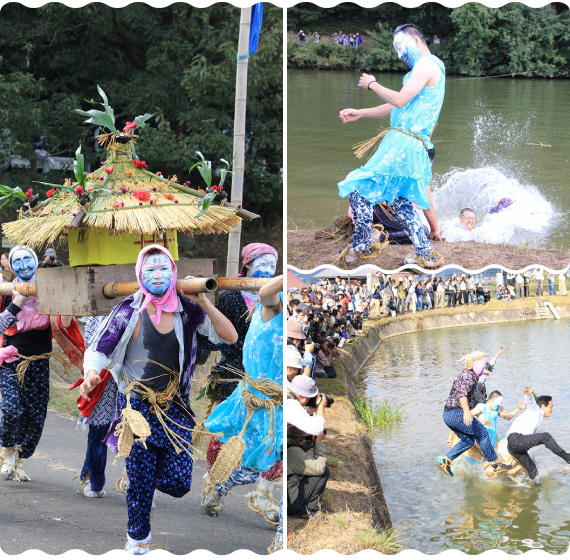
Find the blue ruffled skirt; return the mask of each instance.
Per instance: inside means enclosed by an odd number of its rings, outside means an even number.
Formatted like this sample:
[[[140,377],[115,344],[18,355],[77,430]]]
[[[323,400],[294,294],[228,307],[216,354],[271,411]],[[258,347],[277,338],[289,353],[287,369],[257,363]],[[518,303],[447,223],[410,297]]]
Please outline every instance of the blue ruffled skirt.
[[[338,184],[339,194],[343,199],[352,192],[356,191],[373,205],[385,201],[392,202],[398,197],[402,197],[416,204],[423,209],[430,209],[426,189],[432,176],[428,154],[422,142],[413,136],[391,129],[382,141],[376,152],[365,165],[349,173],[345,179]]]

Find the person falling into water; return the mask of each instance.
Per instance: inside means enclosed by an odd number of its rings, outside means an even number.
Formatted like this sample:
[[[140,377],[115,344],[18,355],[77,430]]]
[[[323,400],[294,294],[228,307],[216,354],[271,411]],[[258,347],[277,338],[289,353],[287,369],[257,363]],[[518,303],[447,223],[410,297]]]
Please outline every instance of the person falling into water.
[[[454,476],[453,461],[462,454],[467,451],[477,442],[483,454],[495,473],[511,470],[511,465],[502,464],[499,460],[487,431],[481,422],[473,417],[469,405],[469,400],[476,388],[481,376],[489,376],[492,372],[486,368],[486,354],[476,351],[465,356],[459,360],[465,367],[454,381],[448,398],[445,404],[443,415],[443,419],[446,425],[459,437],[460,441],[444,456],[438,456],[436,460],[441,469],[450,476]]]
[[[392,215],[405,229],[414,245],[417,263],[426,268],[435,268],[443,265],[443,257],[432,248],[430,239],[441,240],[429,187],[431,176],[430,160],[435,154],[430,136],[436,124],[443,103],[445,86],[445,68],[443,62],[429,52],[424,34],[416,25],[408,23],[395,28],[393,35],[393,45],[400,59],[407,63],[412,70],[404,76],[403,86],[400,91],[391,90],[379,84],[374,76],[362,73],[358,86],[371,90],[386,103],[373,108],[357,109],[348,108],[340,111],[340,118],[343,123],[353,122],[362,117],[375,118],[390,118],[390,127],[377,151],[365,165],[353,171],[338,184],[340,197],[349,199],[355,226],[351,247],[343,252],[345,263],[379,257],[381,246],[379,235],[372,239],[373,206],[381,202],[386,202]],[[427,235],[413,206],[413,202],[423,209],[432,231]]]
[[[543,445],[553,453],[563,459],[566,463],[570,464],[570,453],[563,450],[550,433],[546,432],[535,433],[543,418],[552,416],[553,406],[552,397],[547,395],[540,396],[535,399],[533,392],[534,388],[527,386],[523,392],[525,396],[526,408],[525,412],[514,421],[507,433],[508,452],[526,469],[531,480],[536,485],[540,484],[537,466],[527,453],[530,449],[539,445]]]

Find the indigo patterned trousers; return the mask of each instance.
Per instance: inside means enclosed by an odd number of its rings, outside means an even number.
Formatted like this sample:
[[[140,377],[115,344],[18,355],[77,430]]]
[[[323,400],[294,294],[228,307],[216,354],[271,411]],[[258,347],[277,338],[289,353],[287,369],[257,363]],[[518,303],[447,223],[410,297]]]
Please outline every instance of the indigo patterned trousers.
[[[150,517],[153,497],[155,489],[174,497],[182,497],[191,490],[193,459],[184,451],[177,454],[156,416],[149,411],[147,402],[131,397],[131,406],[145,417],[150,426],[151,434],[146,440],[146,450],[141,442],[134,443],[129,457],[125,460],[129,481],[129,486],[126,494],[128,513],[127,533],[132,539],[141,540],[147,537],[150,532]],[[167,414],[172,422],[166,419],[166,423],[169,428],[188,442],[192,442],[191,432],[180,427],[193,428],[194,424],[178,403],[172,402]],[[121,409],[126,407],[125,395],[118,394]]]
[[[0,409],[2,413],[0,421],[0,443],[4,447],[20,446],[19,456],[25,459],[33,455],[41,437],[46,419],[49,396],[49,359],[45,359],[31,362],[25,374],[24,387],[20,386],[16,376],[16,368],[20,360],[10,363],[4,363],[0,368],[0,391],[2,398],[0,405]]]
[[[388,205],[394,217],[406,231],[414,246],[417,255],[424,256],[432,247],[425,230],[418,215],[410,201],[402,197],[398,197]],[[352,241],[353,251],[362,251],[367,249],[371,244],[371,230],[373,222],[373,211],[372,204],[357,192],[353,191],[349,196],[349,201],[352,211],[355,228]]]
[[[452,461],[473,446],[476,441],[488,462],[497,461],[497,456],[489,437],[489,435],[484,425],[475,418],[473,418],[471,425],[467,426],[463,421],[463,410],[458,408],[443,412],[443,419],[445,423],[451,430],[457,434],[461,441],[458,443],[445,455]]]
[[[107,459],[107,447],[104,440],[111,424],[105,424],[103,425],[89,425],[87,448],[84,464],[80,475],[81,479],[88,475],[92,492],[102,490],[105,484],[105,471]]]

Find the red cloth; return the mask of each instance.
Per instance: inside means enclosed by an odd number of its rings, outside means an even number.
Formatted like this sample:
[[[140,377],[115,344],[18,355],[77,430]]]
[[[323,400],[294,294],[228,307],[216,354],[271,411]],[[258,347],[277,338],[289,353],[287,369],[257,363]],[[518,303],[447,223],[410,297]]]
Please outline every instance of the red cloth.
[[[278,254],[276,250],[271,246],[266,244],[260,243],[252,243],[243,247],[241,255],[242,257],[242,267],[237,277],[245,277],[247,273],[246,265],[247,265],[258,257],[264,254],[270,254],[274,255],[277,260],[278,258]]]
[[[52,337],[62,349],[71,363],[79,367],[82,367],[85,349],[84,340],[77,322],[73,317],[71,323],[66,329],[62,324],[60,316],[51,318],[52,330]]]
[[[100,375],[101,381],[87,396],[91,399],[88,401],[80,395],[77,400],[79,412],[82,416],[87,417],[92,413],[93,409],[101,396],[105,387],[111,376],[110,372],[107,370],[102,370]],[[74,389],[83,383],[84,379],[82,376],[72,385],[67,389],[70,390]]]

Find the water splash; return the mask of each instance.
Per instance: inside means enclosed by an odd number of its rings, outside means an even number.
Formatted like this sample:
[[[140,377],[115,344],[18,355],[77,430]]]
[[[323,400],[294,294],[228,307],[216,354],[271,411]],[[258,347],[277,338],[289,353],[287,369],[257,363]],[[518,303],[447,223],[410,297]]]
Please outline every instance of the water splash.
[[[500,113],[487,110],[485,103],[477,103],[478,111],[471,124],[473,137],[472,144],[475,165],[474,169],[453,168],[443,176],[435,177],[431,187],[441,233],[453,241],[453,229],[463,208],[471,208],[475,213],[477,226],[474,238],[477,241],[498,244],[536,244],[544,241],[553,225],[558,221],[559,215],[553,205],[542,193],[540,187],[525,182],[529,163],[520,157],[522,145],[531,140],[533,115],[522,121],[505,120]],[[505,197],[514,201],[512,205],[495,214],[489,214],[490,209]]]

